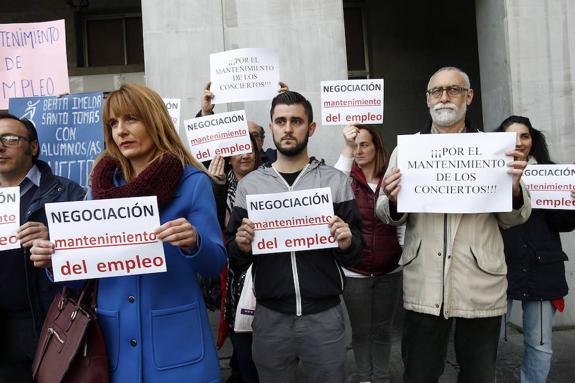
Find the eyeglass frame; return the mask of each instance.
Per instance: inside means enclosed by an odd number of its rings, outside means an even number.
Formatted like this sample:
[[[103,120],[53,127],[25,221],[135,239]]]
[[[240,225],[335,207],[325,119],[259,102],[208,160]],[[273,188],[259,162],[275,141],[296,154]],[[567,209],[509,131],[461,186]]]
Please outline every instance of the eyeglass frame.
[[[11,134],[8,134],[0,135],[0,144],[4,146],[5,147],[17,147],[21,140],[23,140],[29,142],[35,141],[32,138],[9,133]],[[5,136],[6,137],[17,137],[18,139],[14,145],[8,144],[4,141]]]
[[[453,98],[451,97],[456,97],[464,93],[464,92],[468,92],[470,89],[463,86],[457,85],[449,85],[451,86],[443,87],[435,87],[431,89],[426,90],[426,92],[427,96],[437,100],[441,98],[445,92],[447,93],[448,97]],[[432,95],[435,91],[439,91],[440,89],[441,93],[437,96]],[[450,94],[450,91],[455,92],[455,94]]]

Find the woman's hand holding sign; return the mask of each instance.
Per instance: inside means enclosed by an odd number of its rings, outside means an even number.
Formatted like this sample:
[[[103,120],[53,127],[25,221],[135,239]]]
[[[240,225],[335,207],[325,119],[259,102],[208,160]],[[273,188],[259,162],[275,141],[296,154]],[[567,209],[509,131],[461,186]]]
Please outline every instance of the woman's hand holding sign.
[[[179,219],[172,220],[165,223],[155,230],[157,238],[174,246],[177,246],[185,250],[192,250],[196,248],[198,244],[198,235],[195,227],[185,218],[177,218]]]
[[[51,267],[51,259],[54,252],[54,244],[48,240],[38,239],[34,241],[30,251],[31,254],[30,259],[33,263],[35,267],[40,268]]]
[[[251,247],[252,242],[254,237],[254,225],[252,221],[247,218],[243,218],[242,223],[238,229],[236,233],[235,240],[237,245],[240,250],[245,253],[250,253],[252,248]]]

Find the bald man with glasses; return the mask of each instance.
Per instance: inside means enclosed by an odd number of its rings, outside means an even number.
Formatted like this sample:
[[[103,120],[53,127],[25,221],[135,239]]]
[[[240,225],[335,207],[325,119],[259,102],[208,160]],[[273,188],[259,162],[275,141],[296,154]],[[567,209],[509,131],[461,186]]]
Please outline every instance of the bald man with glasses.
[[[402,356],[405,368],[404,383],[437,382],[443,372],[451,328],[455,327],[454,343],[459,370],[458,382],[483,383],[495,381],[495,370],[501,315],[506,312],[507,304],[506,264],[499,227],[506,228],[523,223],[528,219],[531,210],[529,196],[525,188],[521,186],[520,180],[526,161],[511,161],[508,172],[513,175],[513,211],[504,213],[460,214],[398,213],[396,203],[401,181],[401,173],[397,166],[397,148],[393,153],[383,181],[385,194],[380,195],[377,202],[376,213],[384,222],[394,225],[407,224],[404,249],[402,256],[403,272],[403,290],[405,314],[402,343]],[[432,122],[419,133],[423,134],[480,134],[466,123],[466,113],[474,98],[468,75],[456,67],[443,67],[430,77],[426,93],[426,100]],[[518,151],[510,151],[508,155],[519,158]]]

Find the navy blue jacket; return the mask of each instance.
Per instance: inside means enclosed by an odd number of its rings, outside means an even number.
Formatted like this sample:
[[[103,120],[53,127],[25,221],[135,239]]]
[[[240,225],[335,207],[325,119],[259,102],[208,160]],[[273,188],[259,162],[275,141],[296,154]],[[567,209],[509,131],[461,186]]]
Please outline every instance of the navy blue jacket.
[[[530,218],[525,223],[502,231],[505,248],[505,253],[508,269],[508,295],[510,299],[527,301],[550,300],[561,298],[567,294],[568,288],[565,276],[564,262],[568,259],[562,248],[559,233],[571,231],[575,228],[575,211],[569,210],[553,210],[533,209]]]
[[[51,169],[45,162],[38,160],[35,163],[41,174],[40,185],[36,190],[32,198],[28,209],[23,215],[22,224],[31,221],[47,224],[46,216],[44,207],[45,203],[72,201],[80,200],[84,198],[85,192],[81,186],[71,180],[61,177],[53,175]],[[8,250],[21,253],[23,260],[22,264],[25,269],[27,294],[34,324],[33,330],[37,338],[39,336],[44,319],[50,304],[54,296],[58,290],[58,286],[51,283],[48,279],[44,270],[35,268],[29,260],[30,255],[29,248],[22,248],[14,250]]]

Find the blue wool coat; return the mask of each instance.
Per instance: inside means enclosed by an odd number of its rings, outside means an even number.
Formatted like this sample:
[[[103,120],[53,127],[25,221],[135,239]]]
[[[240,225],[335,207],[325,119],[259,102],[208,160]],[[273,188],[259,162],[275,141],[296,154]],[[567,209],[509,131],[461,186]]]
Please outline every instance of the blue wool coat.
[[[209,178],[195,168],[187,166],[176,194],[172,202],[160,212],[161,223],[183,217],[196,227],[200,243],[196,251],[188,255],[170,244],[164,242],[167,272],[161,273],[100,279],[98,295],[98,316],[105,338],[109,362],[111,382],[220,382],[219,364],[200,287],[196,277],[197,273],[210,277],[217,276],[227,260],[216,215],[216,209]]]

